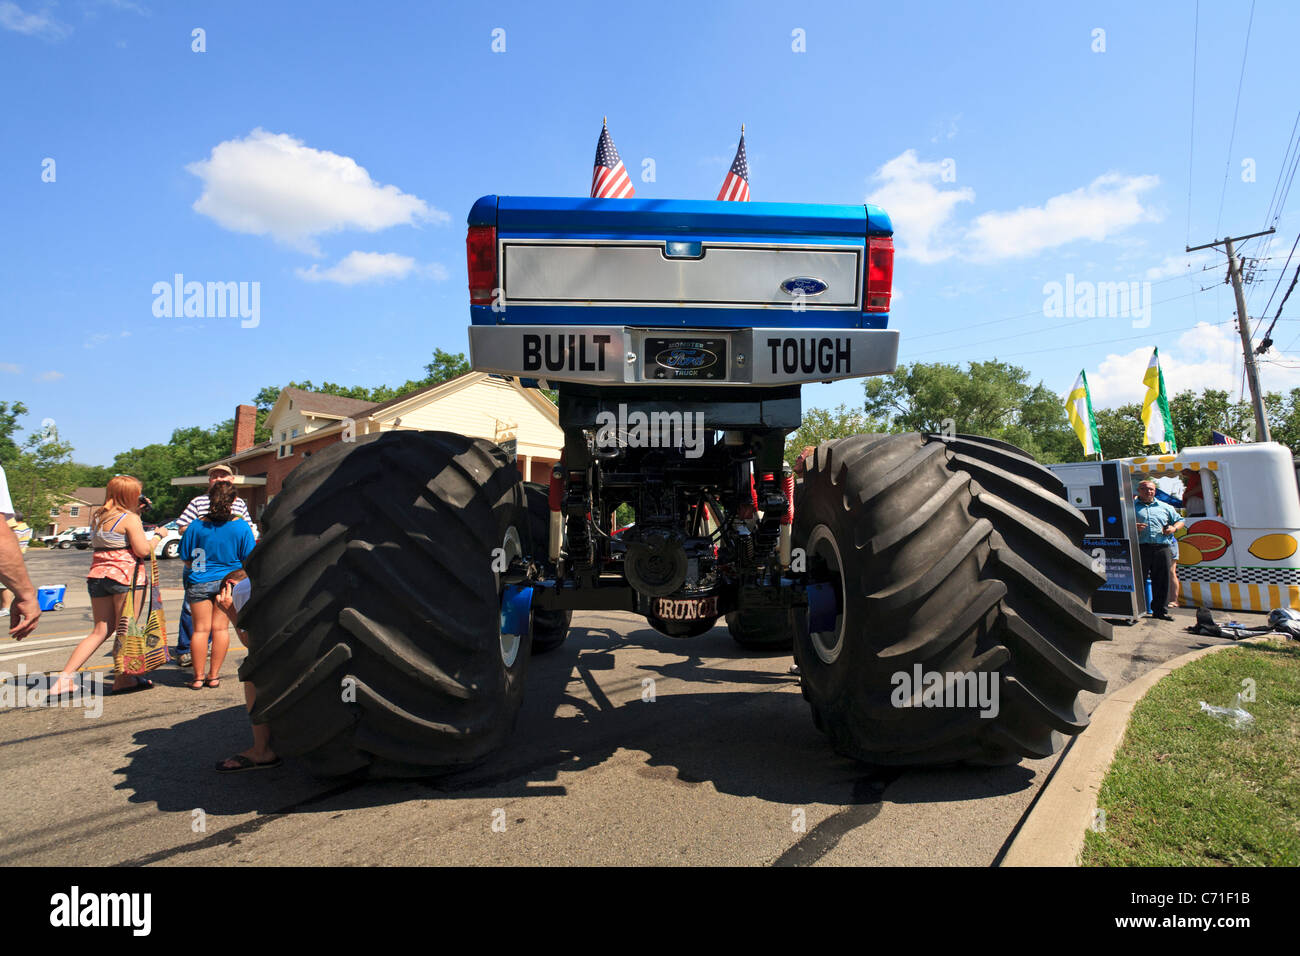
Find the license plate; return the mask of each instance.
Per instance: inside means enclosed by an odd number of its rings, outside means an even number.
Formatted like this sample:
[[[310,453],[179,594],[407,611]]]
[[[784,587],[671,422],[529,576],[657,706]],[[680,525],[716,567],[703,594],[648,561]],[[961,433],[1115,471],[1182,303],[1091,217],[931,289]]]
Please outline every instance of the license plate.
[[[645,378],[649,380],[674,380],[683,379],[708,380],[725,380],[727,371],[727,339],[722,337],[680,338],[648,337],[644,341],[643,348],[645,359]]]
[[[718,598],[713,596],[698,598],[655,598],[652,612],[654,616],[667,621],[689,621],[716,618],[718,614]]]

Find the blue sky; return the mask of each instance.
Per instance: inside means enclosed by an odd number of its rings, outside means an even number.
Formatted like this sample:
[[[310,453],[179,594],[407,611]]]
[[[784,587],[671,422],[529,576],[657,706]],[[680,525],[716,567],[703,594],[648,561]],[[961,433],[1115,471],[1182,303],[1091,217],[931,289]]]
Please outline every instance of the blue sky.
[[[1293,70],[1300,6],[1277,0],[1256,3],[1235,134],[1232,129],[1250,2],[1200,3],[1194,134],[1192,124],[1193,3],[776,3],[534,4],[159,3],[155,0],[0,0],[0,259],[5,293],[0,398],[27,403],[29,427],[52,417],[82,462],[106,464],[118,450],[167,439],[172,428],[226,419],[261,386],[297,379],[371,385],[416,377],[433,349],[466,350],[465,215],[481,194],[586,195],[602,114],[642,197],[714,198],[745,122],[753,200],[882,203],[894,218],[898,246],[892,326],[902,331],[901,361],[1010,359],[1062,394],[1086,367],[1099,406],[1136,399],[1149,347],[1159,344],[1170,388],[1234,387],[1241,381],[1231,302],[1217,254],[1183,255],[1183,244],[1262,229],[1300,100]],[[179,273],[188,281],[259,282],[260,321],[155,317],[153,286]],[[1046,285],[1150,280],[1150,315],[1045,315]],[[1284,209],[1249,305],[1261,310],[1300,225],[1300,195]],[[1267,388],[1300,386],[1300,352],[1273,352],[1262,374]],[[806,388],[806,405],[859,404],[861,382]],[[1292,299],[1274,337],[1284,349],[1300,336],[1300,299]],[[638,178],[644,157],[655,160],[655,182]],[[504,30],[505,52],[492,52],[493,30]],[[205,52],[192,51],[194,29],[203,29]]]

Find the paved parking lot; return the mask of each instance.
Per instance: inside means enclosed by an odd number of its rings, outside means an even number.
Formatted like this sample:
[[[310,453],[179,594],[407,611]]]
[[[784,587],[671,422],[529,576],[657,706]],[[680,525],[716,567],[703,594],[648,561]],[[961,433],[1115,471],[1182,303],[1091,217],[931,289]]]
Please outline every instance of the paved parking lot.
[[[690,641],[663,637],[629,614],[588,612],[575,615],[573,633],[560,650],[531,659],[524,708],[509,746],[481,768],[429,782],[343,783],[313,779],[291,760],[278,770],[231,776],[216,775],[213,763],[247,746],[250,735],[235,672],[244,652],[234,637],[220,688],[189,691],[184,672],[171,666],[157,673],[157,689],[103,702],[103,714],[90,720],[81,709],[37,707],[0,709],[0,783],[11,798],[0,804],[1,864],[284,864],[667,863],[760,865],[991,864],[1033,799],[1057,758],[994,769],[903,772],[868,768],[835,755],[814,728],[786,655],[754,655],[735,646],[723,627]],[[42,616],[38,631],[25,642],[0,641],[0,670],[57,671],[91,624],[83,580],[88,552],[28,552],[34,584],[69,583],[68,608]],[[1115,690],[1160,662],[1216,641],[1184,634],[1193,612],[1176,609],[1177,620],[1116,628],[1114,642],[1096,647],[1095,660]],[[179,561],[161,562],[169,620],[179,613]],[[87,667],[111,668],[109,641]]]

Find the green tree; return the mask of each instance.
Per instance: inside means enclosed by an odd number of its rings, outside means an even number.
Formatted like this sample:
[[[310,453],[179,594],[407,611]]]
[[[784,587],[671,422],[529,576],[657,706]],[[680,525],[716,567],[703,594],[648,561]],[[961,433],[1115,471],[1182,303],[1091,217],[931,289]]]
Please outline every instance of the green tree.
[[[99,488],[104,487],[116,472],[111,467],[103,466],[93,466],[75,462],[70,465],[70,471],[73,488],[82,487]]]
[[[113,473],[129,474],[141,480],[145,494],[152,500],[154,506],[149,516],[153,520],[166,522],[178,516],[190,499],[200,492],[193,486],[171,486],[171,478],[197,475],[200,466],[228,455],[233,445],[234,419],[227,420],[207,428],[195,426],[175,429],[167,443],[155,443],[118,454],[114,460]]]
[[[1144,435],[1144,428],[1140,416],[1140,406],[1135,402],[1112,409],[1095,408],[1094,413],[1098,429],[1098,435],[1103,455],[1108,459],[1137,456],[1143,454],[1146,450],[1142,443]]]
[[[6,472],[14,507],[34,529],[47,524],[49,512],[60,504],[60,496],[68,494],[75,486],[75,476],[71,459],[72,445],[55,437],[33,432],[24,442],[18,457],[6,465]]]
[[[425,380],[426,385],[438,384],[471,372],[470,364],[463,353],[451,354],[435,347],[433,360],[425,366],[426,375]]]
[[[869,418],[862,409],[850,409],[842,403],[835,411],[819,408],[810,408],[805,410],[800,427],[787,438],[785,454],[785,460],[792,465],[804,447],[817,445],[824,441],[856,435],[884,431],[884,423],[878,419]]]
[[[1046,462],[1079,459],[1077,440],[1069,426],[1062,399],[1042,384],[1029,385],[1029,371],[995,359],[970,363],[967,369],[949,363],[917,363],[899,366],[891,375],[868,379],[865,385],[867,417],[884,421],[889,432],[952,432],[986,436],[1010,442]]]
[[[20,450],[15,438],[19,428],[16,420],[28,412],[26,406],[20,401],[11,402],[0,402],[0,466],[8,465],[18,457]]]

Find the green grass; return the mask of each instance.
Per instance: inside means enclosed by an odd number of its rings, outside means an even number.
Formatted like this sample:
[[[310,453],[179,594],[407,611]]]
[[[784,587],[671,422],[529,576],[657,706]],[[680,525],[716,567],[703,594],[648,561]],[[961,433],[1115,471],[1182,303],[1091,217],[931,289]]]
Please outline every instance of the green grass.
[[[1102,784],[1097,805],[1104,811],[1104,829],[1089,829],[1081,859],[1084,866],[1295,866],[1300,864],[1300,647],[1291,642],[1243,645],[1207,655],[1161,679],[1135,708],[1123,742]],[[1254,680],[1256,700],[1242,705],[1255,719],[1251,728],[1240,731],[1200,710],[1198,701],[1228,707],[1248,677]]]

